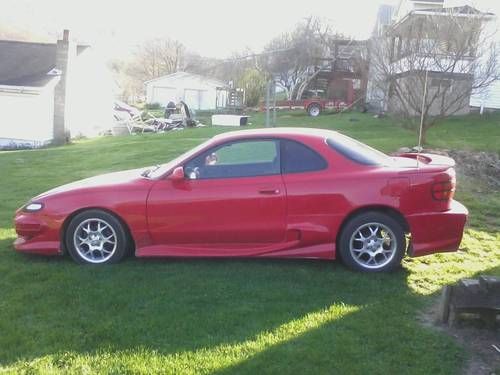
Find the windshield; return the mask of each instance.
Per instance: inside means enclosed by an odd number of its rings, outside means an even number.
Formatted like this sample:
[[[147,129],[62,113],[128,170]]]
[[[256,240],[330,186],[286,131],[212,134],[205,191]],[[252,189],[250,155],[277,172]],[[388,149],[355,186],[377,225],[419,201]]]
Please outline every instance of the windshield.
[[[340,134],[336,134],[334,139],[333,137],[327,138],[326,143],[333,149],[341,154],[345,157],[360,164],[376,166],[388,166],[394,163],[393,159],[385,154],[351,138]]]
[[[204,148],[212,141],[208,140],[199,145],[177,157],[167,163],[155,166],[156,167],[149,168],[149,171],[145,171],[142,175],[149,178],[157,178],[161,176],[181,162],[183,160],[188,158],[197,153]]]

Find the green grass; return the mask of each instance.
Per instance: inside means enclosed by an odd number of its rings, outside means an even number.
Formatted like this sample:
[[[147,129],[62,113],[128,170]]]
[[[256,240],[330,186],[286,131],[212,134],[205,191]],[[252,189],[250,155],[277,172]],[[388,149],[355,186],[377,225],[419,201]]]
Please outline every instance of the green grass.
[[[67,258],[47,258],[21,255],[14,252],[11,244],[15,236],[12,226],[13,211],[33,196],[54,186],[104,172],[150,165],[168,160],[219,132],[230,130],[207,127],[163,134],[94,139],[59,148],[0,153],[0,348],[0,372],[15,373],[220,373],[284,373],[457,374],[469,356],[449,337],[420,325],[417,320],[418,313],[432,302],[442,286],[463,277],[483,273],[500,274],[499,194],[477,189],[476,182],[460,177],[457,198],[470,207],[471,219],[459,252],[405,260],[402,271],[385,275],[367,275],[350,272],[337,262],[285,260],[147,260],[129,259],[119,265],[106,267],[85,267],[74,264]],[[324,115],[312,120],[301,113],[279,113],[278,124],[290,126],[310,126],[336,129],[387,152],[416,143],[414,134],[395,125],[388,119],[379,120],[363,114]],[[465,119],[449,121],[429,134],[429,143],[442,147],[499,150],[491,139],[499,138],[498,118],[477,119],[470,117],[475,130],[469,134]],[[265,117],[259,114],[252,117],[253,126],[262,126]]]
[[[430,145],[436,147],[443,148],[467,150],[490,151],[500,153],[500,143],[498,140],[500,124],[500,118],[499,114],[486,114],[482,116],[475,114],[465,116],[449,118],[428,131],[429,141]]]

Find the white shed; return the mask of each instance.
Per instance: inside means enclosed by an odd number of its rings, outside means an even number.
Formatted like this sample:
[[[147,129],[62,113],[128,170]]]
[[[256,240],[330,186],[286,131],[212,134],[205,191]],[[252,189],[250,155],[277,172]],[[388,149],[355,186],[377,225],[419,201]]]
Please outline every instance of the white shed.
[[[165,107],[170,102],[178,103],[181,99],[191,108],[197,110],[209,110],[216,109],[218,103],[225,103],[225,99],[227,85],[223,82],[218,80],[186,72],[178,72],[171,74],[156,78],[145,82],[147,103],[158,103]]]

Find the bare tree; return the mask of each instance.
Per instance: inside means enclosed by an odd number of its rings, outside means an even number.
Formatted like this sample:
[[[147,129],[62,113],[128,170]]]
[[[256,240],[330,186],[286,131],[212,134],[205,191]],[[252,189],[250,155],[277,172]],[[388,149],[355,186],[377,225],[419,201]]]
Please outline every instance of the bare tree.
[[[405,22],[393,25],[383,37],[372,39],[370,46],[371,74],[372,91],[377,91],[385,102],[386,108],[389,112],[403,119],[414,128],[420,130],[418,124],[422,123],[422,143],[426,141],[427,130],[436,124],[438,120],[446,117],[467,112],[471,95],[481,92],[500,78],[498,66],[498,52],[491,33],[486,30],[485,14],[478,14],[472,7],[446,9],[440,14],[415,15]]]
[[[305,21],[298,24],[295,29],[291,32],[284,33],[271,40],[265,48],[263,56],[260,59],[260,65],[267,73],[275,78],[276,84],[284,90],[289,100],[296,98],[299,99],[307,83],[313,78],[316,71],[315,68],[318,58],[329,56],[328,41],[327,36],[331,34],[331,30],[330,26],[323,23],[317,18],[309,17]]]
[[[185,50],[184,46],[179,42],[175,40],[162,38],[148,40],[140,46],[134,54],[134,59],[129,68],[130,73],[144,81],[175,72],[182,67]]]
[[[143,98],[144,86],[145,81],[156,78],[160,76],[176,72],[178,70],[183,69],[185,62],[185,48],[181,43],[175,40],[158,38],[149,40],[145,42],[135,50],[130,60],[126,61],[122,60],[115,60],[110,63],[110,67],[115,74],[116,78],[124,92],[124,99],[132,101],[138,101]]]

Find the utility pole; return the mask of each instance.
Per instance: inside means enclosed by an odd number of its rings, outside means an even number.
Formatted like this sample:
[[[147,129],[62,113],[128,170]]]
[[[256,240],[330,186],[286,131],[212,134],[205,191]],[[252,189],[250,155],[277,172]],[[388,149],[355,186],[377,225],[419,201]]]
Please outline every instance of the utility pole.
[[[270,127],[270,97],[271,85],[271,81],[268,81],[266,87],[266,124],[265,122],[266,127]]]
[[[276,125],[276,83],[274,79],[273,80],[272,86],[273,100],[273,111],[272,126],[275,127]]]

